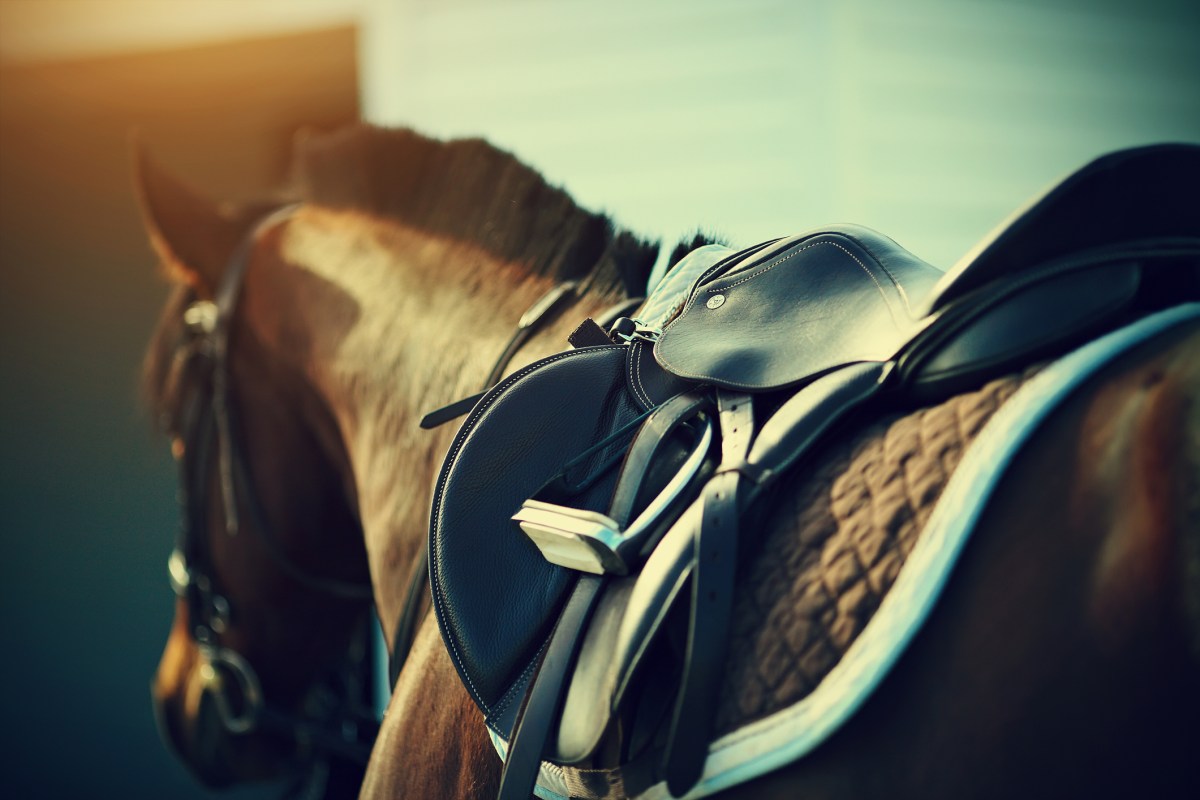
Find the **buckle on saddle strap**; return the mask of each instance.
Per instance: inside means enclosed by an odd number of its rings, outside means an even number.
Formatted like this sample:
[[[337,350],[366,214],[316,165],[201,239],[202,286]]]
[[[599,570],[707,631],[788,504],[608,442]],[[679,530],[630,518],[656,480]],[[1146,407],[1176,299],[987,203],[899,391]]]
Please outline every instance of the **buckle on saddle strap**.
[[[685,492],[701,470],[713,439],[713,421],[707,418],[698,440],[680,469],[628,527],[623,530],[617,522],[605,514],[531,499],[526,500],[512,517],[550,563],[593,574],[627,575],[639,561],[651,542],[650,537],[656,531],[661,532],[660,520]]]

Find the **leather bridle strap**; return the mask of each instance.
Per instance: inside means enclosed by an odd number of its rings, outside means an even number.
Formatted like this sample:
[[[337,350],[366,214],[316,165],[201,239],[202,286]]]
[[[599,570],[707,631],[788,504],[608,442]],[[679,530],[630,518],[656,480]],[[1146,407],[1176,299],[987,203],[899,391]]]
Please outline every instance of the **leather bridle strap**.
[[[230,401],[228,354],[229,338],[233,315],[240,296],[251,253],[259,234],[291,216],[297,207],[287,206],[267,215],[239,245],[214,295],[216,314],[214,325],[208,335],[213,363],[212,386],[212,410],[216,425],[219,484],[224,512],[224,525],[228,535],[236,535],[240,527],[237,501],[239,493],[254,522],[252,527],[280,569],[305,587],[343,599],[372,599],[374,594],[369,583],[359,583],[319,577],[298,565],[283,552],[276,538],[271,535],[267,516],[252,488],[239,438],[235,436],[235,412]]]
[[[419,422],[422,429],[432,429],[469,413],[488,390],[498,383],[512,359],[524,344],[537,333],[545,322],[568,301],[575,301],[578,297],[578,282],[566,281],[556,285],[536,300],[520,318],[513,334],[494,363],[479,392],[427,413]]]
[[[260,728],[290,735],[313,750],[363,761],[369,752],[374,721],[347,708],[347,697],[340,697],[337,718],[311,718],[267,705],[260,691],[247,691],[258,686],[257,676],[245,658],[218,643],[231,612],[214,576],[209,541],[208,496],[215,459],[224,531],[233,536],[241,530],[239,508],[251,514],[252,528],[279,569],[305,587],[341,599],[371,600],[371,585],[316,576],[292,560],[282,549],[253,488],[230,399],[229,340],[232,321],[254,244],[261,232],[289,217],[295,207],[286,207],[271,214],[258,223],[235,252],[211,301],[195,301],[183,312],[187,340],[181,345],[184,364],[183,418],[180,432],[185,446],[180,458],[183,523],[170,566],[173,587],[188,605],[193,637],[206,655],[208,669],[218,706],[225,702],[220,672],[235,680],[242,688],[244,708],[225,707],[223,722],[234,733]],[[338,677],[346,680],[365,665],[363,654],[349,656]]]

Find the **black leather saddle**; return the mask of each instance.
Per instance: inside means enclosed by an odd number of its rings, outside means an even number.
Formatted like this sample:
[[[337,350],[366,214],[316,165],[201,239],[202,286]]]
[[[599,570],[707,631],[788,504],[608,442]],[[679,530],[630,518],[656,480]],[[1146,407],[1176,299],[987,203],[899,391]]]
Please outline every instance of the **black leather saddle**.
[[[1163,145],[1114,153],[1087,165],[1019,213],[952,270],[943,274],[876,232],[848,224],[762,244],[720,261],[696,280],[680,313],[659,333],[620,323],[610,333],[585,323],[577,347],[531,364],[487,392],[463,423],[442,466],[430,517],[430,574],[437,620],[459,674],[492,729],[509,743],[501,796],[527,797],[541,763],[620,768],[630,796],[662,780],[676,797],[696,783],[704,767],[739,554],[753,545],[753,525],[742,520],[745,510],[850,413],[944,397],[1034,359],[1052,356],[1153,310],[1200,297],[1200,146]]]

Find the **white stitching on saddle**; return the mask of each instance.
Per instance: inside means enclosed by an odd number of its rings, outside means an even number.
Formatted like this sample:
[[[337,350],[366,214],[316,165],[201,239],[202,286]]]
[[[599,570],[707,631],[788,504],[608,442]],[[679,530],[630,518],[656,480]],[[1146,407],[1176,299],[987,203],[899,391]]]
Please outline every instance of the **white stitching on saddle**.
[[[887,297],[882,286],[870,269],[851,252],[835,242],[827,241],[817,241],[797,249],[765,268],[726,286],[718,288],[714,287],[706,289],[707,293],[725,292],[737,285],[758,278],[782,263],[808,249],[822,245],[828,245],[833,246],[845,253],[860,266],[876,286],[886,303]],[[657,356],[663,366],[678,375],[696,380],[705,380],[707,376],[690,374],[678,368],[674,368],[663,352],[659,352]],[[697,304],[688,304],[673,325],[683,320]],[[729,383],[738,388],[757,388],[752,384],[741,384]],[[664,334],[670,333],[668,329]]]
[[[900,295],[904,305],[904,309],[911,315],[913,312],[910,299],[904,287],[895,276],[888,268],[881,257],[875,253],[867,243],[854,238],[855,243],[871,255],[888,277],[897,291]]]
[[[626,361],[627,379],[631,391],[633,392],[635,399],[641,402],[640,396],[638,395],[634,373],[634,363],[636,359],[633,356],[633,349],[636,345],[636,343],[630,346],[630,350],[627,353]]]
[[[549,646],[553,633],[553,628],[538,649],[536,654],[513,684],[508,689],[494,708],[489,710],[489,716],[499,716],[511,704],[516,688],[524,683],[526,678],[540,661],[543,653]]]
[[[567,357],[573,356],[583,351],[569,350],[530,365],[508,377],[493,390],[487,401],[474,409],[456,436],[455,441],[444,462],[435,491],[435,500],[432,510],[432,526],[436,532],[436,545],[441,541],[440,524],[442,503],[444,499],[445,481],[469,432],[473,429],[488,407],[500,397],[504,388],[533,371]],[[474,700],[480,707],[488,707],[473,684],[452,636],[441,637],[449,644],[452,657]],[[443,606],[437,569],[430,569],[431,592],[437,617],[441,628],[445,630],[443,623],[447,616]],[[619,345],[597,348],[587,348],[587,352],[620,349]],[[439,550],[435,546],[431,558]]]
[[[853,260],[866,272],[882,293],[882,286],[869,268],[850,251],[838,243],[826,240],[822,240],[806,245],[797,249],[763,269],[721,288],[710,288],[705,291],[710,293],[726,291],[742,283],[758,278],[794,256],[808,249],[822,245],[828,245],[833,246],[847,254]],[[888,273],[894,282],[895,278]]]
[[[653,408],[653,403],[641,382],[640,373],[640,366],[641,354],[645,347],[639,342],[635,342],[631,347],[631,352],[629,360],[630,384],[636,398],[649,410]]]

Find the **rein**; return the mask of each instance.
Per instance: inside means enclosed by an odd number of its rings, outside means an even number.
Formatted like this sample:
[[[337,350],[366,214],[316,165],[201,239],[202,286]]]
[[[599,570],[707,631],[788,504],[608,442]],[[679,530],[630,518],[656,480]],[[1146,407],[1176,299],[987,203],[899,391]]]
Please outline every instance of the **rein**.
[[[236,537],[241,529],[238,500],[250,514],[251,527],[280,571],[307,588],[342,600],[370,600],[373,596],[371,585],[315,575],[285,554],[252,485],[231,399],[228,355],[230,328],[256,235],[289,217],[295,207],[285,207],[263,218],[243,241],[232,258],[212,301],[196,300],[184,310],[184,337],[175,359],[182,359],[184,388],[180,434],[184,447],[179,454],[181,529],[168,565],[173,590],[188,606],[192,635],[202,657],[201,676],[225,727],[233,735],[260,729],[291,736],[304,750],[343,757],[366,764],[378,725],[369,708],[355,708],[354,697],[364,695],[370,668],[366,644],[368,619],[354,638],[345,662],[332,680],[323,680],[312,691],[322,707],[297,713],[273,707],[264,696],[257,674],[245,656],[219,643],[234,612],[218,585],[208,541],[208,502],[215,458],[225,534]],[[226,676],[232,676],[237,696],[231,698]]]

